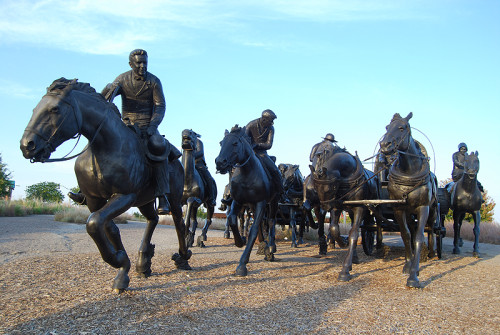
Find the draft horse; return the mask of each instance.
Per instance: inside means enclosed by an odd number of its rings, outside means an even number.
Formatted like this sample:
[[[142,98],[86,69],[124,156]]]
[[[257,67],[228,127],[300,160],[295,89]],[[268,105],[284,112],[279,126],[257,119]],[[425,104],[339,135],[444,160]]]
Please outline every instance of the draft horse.
[[[197,245],[204,248],[203,241],[207,241],[207,232],[212,222],[212,218],[214,211],[214,206],[208,203],[210,195],[199,173],[195,167],[195,161],[194,152],[196,149],[197,134],[193,131],[189,129],[185,129],[182,133],[182,163],[184,170],[184,186],[181,204],[187,205],[185,216],[186,234],[187,232],[186,241],[188,247],[192,247],[194,240],[196,230],[198,225],[197,214],[199,206],[203,203],[207,211],[207,215],[201,235],[198,240]]]
[[[348,252],[344,260],[342,269],[338,277],[340,281],[348,281],[351,279],[350,270],[352,270],[352,264],[358,262],[356,250],[360,226],[363,221],[368,221],[373,219],[366,208],[361,202],[364,200],[378,199],[379,196],[377,179],[372,172],[364,169],[361,162],[357,156],[354,156],[344,150],[331,153],[325,152],[317,161],[316,168],[310,166],[312,174],[313,183],[321,204],[322,209],[326,212],[330,212],[330,225],[331,235],[335,237],[340,242],[339,230],[338,225],[341,213],[346,209],[352,221],[352,224],[348,239],[349,243]],[[348,205],[344,204],[344,201],[358,201],[358,204]]]
[[[221,149],[215,161],[217,171],[223,174],[230,173],[230,193],[233,200],[228,218],[229,225],[233,233],[234,240],[237,247],[242,247],[247,244],[241,257],[235,275],[240,276],[246,276],[248,272],[246,265],[249,260],[250,254],[258,234],[262,237],[264,230],[267,230],[267,245],[265,249],[266,260],[270,261],[274,260],[274,254],[276,250],[275,237],[275,227],[278,204],[278,193],[273,187],[270,178],[267,174],[260,160],[255,154],[250,143],[250,139],[245,132],[245,127],[241,128],[236,125],[229,133],[226,129],[225,135],[221,143]],[[254,221],[250,229],[247,242],[239,233],[237,217],[244,205],[250,206],[254,214]],[[267,225],[264,219],[267,205],[269,210]]]
[[[115,105],[108,102],[87,83],[61,78],[52,83],[36,107],[20,141],[20,148],[25,158],[35,162],[59,161],[65,159],[50,159],[51,153],[66,140],[82,135],[89,140],[87,147],[78,156],[75,163],[75,172],[80,189],[87,199],[87,205],[91,213],[86,224],[87,231],[96,244],[104,261],[113,267],[119,269],[112,286],[115,291],[121,292],[129,286],[129,271],[131,264],[122,242],[119,230],[112,220],[133,206],[137,207],[147,220],[147,224],[139,250],[136,271],[144,276],[151,275],[151,259],[154,254],[154,246],[151,242],[152,235],[159,219],[155,209],[154,184],[152,180],[152,168],[146,157],[140,137],[123,123]],[[183,170],[180,162],[177,158],[169,163],[171,193],[168,199],[170,203],[179,243],[179,252],[172,257],[179,269],[190,269],[188,261],[192,253],[185,244],[185,228],[182,218],[181,200],[183,184]]]
[[[396,154],[396,158],[389,170],[388,192],[390,200],[405,200],[404,204],[393,206],[394,218],[398,224],[405,247],[405,264],[402,272],[409,275],[406,286],[412,288],[419,288],[420,284],[418,279],[420,256],[424,240],[424,230],[427,224],[433,227],[438,216],[437,185],[437,179],[431,171],[427,157],[423,154],[412,136],[409,120],[413,116],[411,112],[404,119],[396,112],[386,129],[386,133],[380,143],[380,150],[383,155],[390,156]]]

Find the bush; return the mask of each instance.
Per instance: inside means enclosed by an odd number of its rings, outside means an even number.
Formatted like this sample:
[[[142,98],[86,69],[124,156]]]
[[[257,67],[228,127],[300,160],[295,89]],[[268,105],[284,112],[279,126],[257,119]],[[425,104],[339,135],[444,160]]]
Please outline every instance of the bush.
[[[58,203],[50,203],[44,202],[40,200],[0,200],[0,216],[23,216],[37,214],[54,214],[63,208],[63,205]]]
[[[64,197],[63,193],[60,190],[60,184],[52,182],[40,182],[42,183],[35,184],[27,187],[25,191],[26,193],[26,199],[31,200],[36,200],[38,199],[45,202],[61,203],[63,201]]]

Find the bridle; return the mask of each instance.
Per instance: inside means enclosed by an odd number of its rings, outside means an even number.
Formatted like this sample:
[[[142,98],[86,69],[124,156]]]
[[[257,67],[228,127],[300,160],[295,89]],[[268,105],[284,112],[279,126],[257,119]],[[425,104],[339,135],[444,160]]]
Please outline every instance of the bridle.
[[[76,143],[69,153],[60,158],[36,159],[31,157],[30,162],[34,163],[39,161],[43,163],[48,162],[57,162],[70,160],[83,154],[94,142],[97,136],[102,128],[107,117],[107,113],[104,114],[92,139],[80,153],[67,157],[76,147],[82,135],[82,131],[83,120],[79,120],[77,112],[75,108],[75,99],[69,94],[72,90],[73,81],[67,86],[71,86],[69,90],[63,90],[62,94],[66,92],[65,96],[61,96],[61,92],[48,92],[44,96],[52,96],[58,98],[62,102],[70,106],[72,113],[66,113],[60,122],[56,126],[48,138],[42,133],[36,129],[31,127],[25,129],[36,134],[46,141],[50,151],[51,152],[56,151],[53,142],[54,136],[56,135],[70,114],[74,116],[77,126],[77,133],[69,139],[77,139]],[[66,96],[70,96],[71,102],[66,99]]]
[[[245,166],[250,160],[252,156],[252,154],[249,154],[247,159],[243,163],[239,164],[239,163],[230,164],[230,165],[235,167],[236,168],[241,168]],[[244,145],[243,140],[241,137],[243,136],[239,136],[235,134],[231,133],[225,136],[229,136],[236,137],[241,144]]]

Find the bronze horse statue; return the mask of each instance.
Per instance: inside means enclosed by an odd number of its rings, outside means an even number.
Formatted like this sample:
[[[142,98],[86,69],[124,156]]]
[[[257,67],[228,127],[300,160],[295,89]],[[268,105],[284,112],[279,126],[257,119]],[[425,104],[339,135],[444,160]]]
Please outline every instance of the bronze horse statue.
[[[231,172],[230,185],[230,192],[233,199],[228,219],[233,235],[236,247],[243,247],[246,243],[246,247],[240,259],[236,272],[236,276],[246,276],[248,272],[246,265],[249,260],[250,254],[258,234],[263,235],[267,231],[268,240],[265,250],[266,260],[270,261],[274,260],[274,253],[276,249],[275,238],[275,227],[279,196],[277,190],[273,189],[270,177],[267,174],[260,160],[253,151],[249,137],[245,133],[245,127],[241,128],[236,125],[229,133],[226,129],[225,135],[221,143],[221,149],[215,161],[217,171],[223,174]],[[250,229],[247,243],[241,236],[238,229],[237,215],[245,204],[250,206],[254,214],[254,222]],[[267,206],[269,210],[268,220],[263,220]]]
[[[146,157],[140,137],[123,123],[115,105],[108,102],[87,83],[61,78],[52,83],[36,107],[20,141],[20,147],[24,157],[34,162],[51,162],[65,159],[50,159],[51,153],[66,140],[82,135],[90,141],[87,146],[75,161],[75,172],[80,189],[87,199],[87,205],[91,213],[86,224],[87,231],[96,244],[104,261],[113,267],[119,269],[113,283],[113,289],[119,293],[129,286],[129,271],[131,263],[122,243],[119,230],[112,220],[133,206],[137,207],[147,220],[147,224],[139,250],[136,271],[145,276],[151,275],[151,259],[154,254],[154,246],[151,242],[152,235],[159,219],[155,209],[154,184],[152,180],[152,169]],[[176,159],[169,164],[171,194],[168,199],[170,203],[179,243],[179,253],[172,257],[179,269],[190,269],[188,261],[192,253],[185,244],[185,227],[182,220],[181,200],[183,184],[183,170],[180,162]]]
[[[303,189],[304,179],[298,165],[292,164],[286,164],[282,163],[277,166],[281,174],[284,193],[279,204],[278,213],[278,220],[281,218],[284,222],[288,223],[291,231],[291,246],[295,248],[300,244],[303,243],[303,236],[307,220],[305,210],[302,205],[303,199]],[[297,224],[301,225],[297,233]]]
[[[239,229],[240,235],[246,238],[248,235],[249,228],[251,224],[252,218],[252,213],[250,207],[246,206],[243,206],[238,214],[239,225]],[[228,218],[230,213],[231,205],[233,200],[230,193],[230,184],[226,184],[222,197],[221,202],[221,206],[218,208],[222,211],[226,211],[226,218]],[[229,221],[226,219],[224,235],[224,238],[230,239],[230,230]]]
[[[453,212],[454,243],[453,254],[460,254],[460,243],[461,239],[460,234],[462,223],[466,213],[470,213],[474,222],[474,226],[473,230],[474,234],[473,257],[480,257],[479,247],[480,223],[481,216],[480,211],[482,203],[482,196],[477,183],[477,176],[480,166],[478,156],[478,151],[465,155],[464,166],[464,173],[456,183],[452,183],[448,196],[450,200],[450,207]]]
[[[405,264],[402,272],[409,275],[406,286],[412,288],[419,288],[420,284],[418,279],[420,256],[424,240],[424,230],[427,225],[433,226],[438,216],[437,185],[437,180],[435,176],[430,170],[428,159],[422,152],[412,136],[409,121],[412,116],[412,112],[404,118],[398,114],[394,115],[380,144],[380,151],[388,157],[397,153],[397,158],[390,167],[388,176],[389,180],[387,188],[390,200],[405,200],[405,203],[393,207],[394,217],[400,228],[400,232],[405,246]]]
[[[348,236],[349,245],[348,252],[343,263],[343,266],[338,278],[342,281],[349,281],[351,278],[350,272],[353,262],[358,264],[358,259],[356,249],[360,226],[363,221],[368,221],[373,219],[366,208],[362,203],[350,205],[343,202],[346,201],[361,201],[365,200],[378,199],[379,195],[377,179],[372,172],[364,169],[359,158],[342,149],[343,150],[332,152],[326,152],[321,155],[317,161],[316,167],[310,166],[311,170],[314,187],[320,200],[322,209],[327,212],[330,212],[330,225],[331,235],[336,237],[336,241],[343,242],[340,240],[338,224],[342,211],[347,211],[352,221],[352,226]]]
[[[184,170],[184,188],[181,203],[188,206],[185,213],[186,237],[186,242],[190,248],[193,244],[196,230],[198,225],[197,214],[199,206],[203,203],[207,211],[207,215],[201,235],[197,242],[197,246],[204,247],[203,241],[207,241],[207,232],[212,222],[212,218],[214,211],[214,206],[208,204],[209,196],[208,191],[199,173],[195,167],[195,158],[193,153],[196,149],[197,134],[193,131],[189,129],[185,129],[182,133],[182,163]]]

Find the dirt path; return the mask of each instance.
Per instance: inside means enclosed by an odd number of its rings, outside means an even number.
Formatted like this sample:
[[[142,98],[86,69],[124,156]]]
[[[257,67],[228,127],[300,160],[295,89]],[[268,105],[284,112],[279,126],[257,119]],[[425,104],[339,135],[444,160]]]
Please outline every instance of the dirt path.
[[[395,333],[436,334],[499,334],[500,325],[500,246],[481,243],[482,259],[471,258],[472,245],[466,241],[462,255],[451,255],[451,241],[445,238],[444,259],[422,263],[420,276],[424,289],[410,290],[405,288],[406,276],[401,273],[404,260],[399,236],[385,236],[384,258],[366,257],[358,247],[361,263],[353,265],[353,279],[347,283],[336,280],[346,250],[329,250],[327,257],[317,257],[317,247],[311,242],[292,250],[287,242],[279,242],[275,262],[267,262],[253,252],[248,266],[249,276],[242,278],[232,276],[242,251],[233,246],[232,241],[223,239],[221,231],[210,231],[206,249],[193,248],[192,271],[178,271],[169,257],[177,250],[175,231],[170,226],[159,226],[153,239],[157,252],[153,260],[153,276],[147,279],[131,276],[130,289],[119,296],[111,292],[111,282],[117,271],[103,262],[83,225],[54,222],[51,216],[35,216],[22,218],[0,218],[0,334],[190,334],[194,333],[213,334],[330,334]],[[132,270],[144,223],[119,225],[125,246],[132,260]]]

